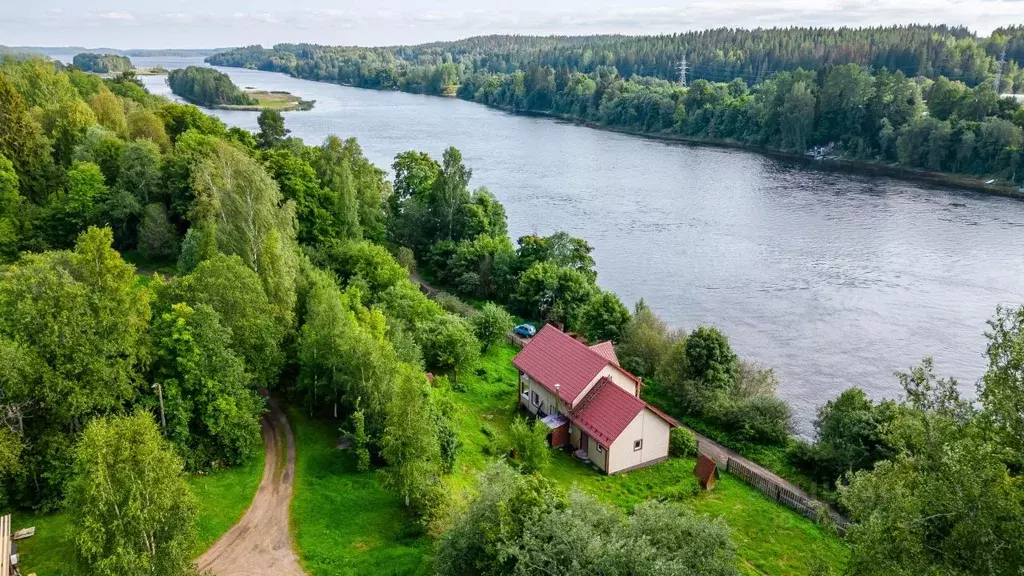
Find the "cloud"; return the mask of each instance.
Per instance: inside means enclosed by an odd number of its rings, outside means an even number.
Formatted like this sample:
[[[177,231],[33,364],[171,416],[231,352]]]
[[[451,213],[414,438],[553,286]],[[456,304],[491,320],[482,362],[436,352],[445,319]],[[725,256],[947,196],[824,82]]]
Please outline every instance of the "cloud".
[[[284,42],[378,45],[409,44],[437,40],[449,40],[482,34],[592,34],[597,33],[658,34],[717,27],[830,26],[866,26],[931,22],[964,25],[984,35],[996,27],[1022,21],[1021,0],[632,0],[567,0],[555,4],[546,0],[520,0],[514,4],[469,0],[433,1],[426,5],[416,0],[380,0],[373,4],[338,4],[329,0],[303,0],[291,3],[273,3],[268,0],[182,0],[171,10],[155,0],[139,0],[130,12],[94,9],[99,0],[47,0],[47,6],[18,5],[0,12],[0,36],[6,43],[113,44],[122,47],[153,46],[199,47]]]
[[[105,12],[97,15],[101,20],[121,21],[131,21],[135,19],[131,13],[123,12],[115,12]]]

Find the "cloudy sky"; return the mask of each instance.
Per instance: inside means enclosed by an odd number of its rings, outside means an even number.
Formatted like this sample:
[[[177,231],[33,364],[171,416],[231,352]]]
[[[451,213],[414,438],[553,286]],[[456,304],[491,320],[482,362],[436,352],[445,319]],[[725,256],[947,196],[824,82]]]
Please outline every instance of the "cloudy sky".
[[[9,45],[113,47],[118,48],[217,47],[284,42],[373,45],[406,44],[492,33],[552,34],[621,33],[664,33],[721,26],[742,27],[803,25],[824,26],[857,26],[930,22],[966,25],[984,35],[1002,24],[1024,24],[1024,0],[520,0],[500,2],[485,0],[285,0],[46,0],[8,0],[0,13],[0,44]]]

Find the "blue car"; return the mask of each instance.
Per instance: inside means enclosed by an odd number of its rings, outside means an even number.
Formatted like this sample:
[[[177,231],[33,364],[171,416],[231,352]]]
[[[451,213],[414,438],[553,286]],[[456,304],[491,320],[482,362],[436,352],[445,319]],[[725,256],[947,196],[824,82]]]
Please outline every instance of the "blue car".
[[[536,334],[536,330],[533,325],[527,324],[522,324],[515,327],[514,331],[517,335],[528,338],[532,337]]]

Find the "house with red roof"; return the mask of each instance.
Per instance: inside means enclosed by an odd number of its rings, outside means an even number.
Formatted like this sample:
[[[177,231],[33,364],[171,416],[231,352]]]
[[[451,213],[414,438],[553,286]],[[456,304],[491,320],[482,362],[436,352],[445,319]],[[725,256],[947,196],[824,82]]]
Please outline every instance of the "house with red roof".
[[[519,402],[551,429],[550,442],[553,447],[571,445],[579,457],[586,458],[607,474],[626,471],[660,462],[668,457],[670,429],[680,424],[640,399],[641,381],[620,366],[612,342],[604,342],[589,346],[550,325],[545,325],[523,348],[512,362],[519,371]]]

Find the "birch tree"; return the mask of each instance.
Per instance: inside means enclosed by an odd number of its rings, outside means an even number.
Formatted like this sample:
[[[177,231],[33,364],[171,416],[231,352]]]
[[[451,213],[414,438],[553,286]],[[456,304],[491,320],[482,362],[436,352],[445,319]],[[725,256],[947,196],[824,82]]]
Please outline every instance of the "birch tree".
[[[192,173],[192,185],[198,196],[191,215],[194,222],[207,218],[216,221],[216,236],[219,249],[228,254],[239,256],[246,265],[260,276],[265,292],[277,308],[276,317],[287,327],[294,325],[295,281],[298,267],[295,242],[296,224],[293,204],[289,202],[282,204],[282,197],[276,183],[255,161],[243,152],[228,144],[222,142],[217,144],[216,152],[200,164]]]
[[[130,416],[118,416],[93,420],[84,432],[75,452],[75,474],[68,491],[68,510],[73,524],[72,537],[80,574],[87,576],[176,576],[195,573],[192,558],[196,542],[195,518],[197,505],[184,476],[182,461],[161,436],[151,414],[138,412]]]

